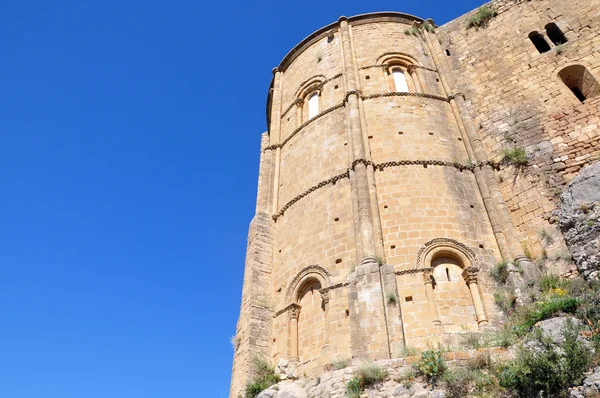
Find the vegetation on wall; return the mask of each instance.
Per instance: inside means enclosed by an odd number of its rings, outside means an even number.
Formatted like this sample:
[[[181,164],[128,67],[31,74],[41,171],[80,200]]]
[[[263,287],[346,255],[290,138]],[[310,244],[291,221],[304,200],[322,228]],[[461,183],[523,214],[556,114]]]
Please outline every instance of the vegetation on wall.
[[[358,368],[354,376],[346,385],[346,394],[348,398],[358,398],[365,389],[382,382],[388,377],[388,372],[376,364],[374,363],[368,363]]]
[[[514,165],[519,166],[523,166],[527,165],[529,161],[528,156],[524,148],[520,147],[514,147],[510,148],[506,148],[502,150],[503,157],[502,161],[505,163]]]
[[[254,356],[251,360],[251,369],[253,377],[247,385],[245,393],[245,398],[255,398],[263,391],[279,382],[280,380],[279,376],[275,372],[274,367],[265,359],[259,356]]]
[[[477,12],[468,19],[467,24],[467,28],[477,27],[475,28],[483,27],[493,18],[497,15],[497,11],[493,10],[489,5],[485,5],[480,7]]]

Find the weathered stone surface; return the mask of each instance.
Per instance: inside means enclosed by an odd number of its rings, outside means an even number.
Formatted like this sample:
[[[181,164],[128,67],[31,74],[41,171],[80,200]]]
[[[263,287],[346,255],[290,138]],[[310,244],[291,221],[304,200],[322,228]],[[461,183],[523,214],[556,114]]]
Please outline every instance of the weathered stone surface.
[[[596,366],[593,370],[591,374],[585,378],[581,386],[578,386],[571,389],[570,394],[570,398],[586,398],[596,396],[600,393],[600,366]]]
[[[257,398],[309,398],[305,390],[299,383],[286,381],[288,382],[282,382],[266,390],[259,394]]]
[[[587,279],[598,279],[600,272],[600,162],[584,167],[568,186],[561,196],[562,206],[560,213],[560,226],[579,272]]]

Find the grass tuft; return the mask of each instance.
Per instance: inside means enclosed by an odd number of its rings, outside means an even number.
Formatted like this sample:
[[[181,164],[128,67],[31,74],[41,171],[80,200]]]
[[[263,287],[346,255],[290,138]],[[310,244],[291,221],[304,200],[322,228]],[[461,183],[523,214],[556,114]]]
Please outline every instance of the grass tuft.
[[[485,27],[489,21],[497,15],[497,11],[493,10],[489,5],[485,5],[480,7],[476,13],[470,17],[467,23],[467,28],[475,27],[476,28]]]

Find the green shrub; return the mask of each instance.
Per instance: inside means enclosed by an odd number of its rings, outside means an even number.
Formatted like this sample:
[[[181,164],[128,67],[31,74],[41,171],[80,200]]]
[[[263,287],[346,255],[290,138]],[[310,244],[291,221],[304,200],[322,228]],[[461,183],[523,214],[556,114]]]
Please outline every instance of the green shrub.
[[[543,293],[547,293],[551,290],[561,288],[565,285],[557,275],[550,273],[542,276],[539,283],[540,289]]]
[[[516,342],[516,334],[514,328],[510,325],[506,325],[497,331],[492,337],[492,345],[501,347],[506,348],[512,345]]]
[[[568,324],[562,332],[566,342],[561,345],[562,353],[557,350],[550,339],[542,334],[541,330],[536,328],[532,335],[534,337],[520,347],[514,360],[499,367],[497,374],[500,385],[505,388],[517,391],[522,397],[567,397],[568,387],[580,382],[584,372],[591,362],[591,356],[583,343],[577,339],[578,331],[572,324]]]
[[[447,392],[447,396],[454,398],[459,398],[468,397],[471,391],[480,392],[487,390],[494,385],[494,381],[491,376],[476,369],[463,368],[457,367],[444,373],[441,379]]]
[[[350,398],[358,398],[364,389],[381,382],[388,376],[388,372],[383,369],[376,364],[372,363],[368,363],[358,368],[355,375],[346,385],[346,395]]]
[[[427,22],[427,21],[423,23],[423,27],[426,31],[431,32],[435,32],[435,26],[429,22]]]
[[[388,376],[388,372],[383,369],[376,364],[372,363],[369,363],[358,368],[356,374],[361,383],[362,387],[365,388],[376,384],[384,380]]]
[[[344,368],[348,367],[350,361],[346,359],[339,359],[332,362],[331,367],[336,370],[344,369]]]
[[[245,398],[256,398],[261,392],[278,383],[280,380],[279,376],[275,374],[274,367],[265,359],[259,356],[254,356],[251,361],[251,369],[253,377],[246,387]]]
[[[508,313],[514,309],[516,305],[517,298],[514,293],[502,291],[494,292],[494,299],[496,304],[504,311]]]
[[[521,336],[538,322],[550,318],[559,312],[570,313],[574,313],[582,302],[581,299],[573,297],[554,297],[547,301],[539,302],[527,307],[521,307],[519,313],[519,318],[515,327],[516,333]]]
[[[348,398],[358,398],[363,390],[360,380],[356,377],[355,377],[348,381],[346,385],[346,394]]]
[[[483,336],[479,333],[468,332],[460,335],[462,339],[462,345],[466,347],[466,348],[475,349],[481,348],[485,346],[485,343],[483,339]]]
[[[438,377],[442,375],[446,369],[446,365],[441,351],[428,350],[423,352],[420,360],[416,363],[416,367],[419,372],[425,376],[434,384]]]
[[[509,276],[508,266],[508,262],[506,261],[501,261],[497,263],[496,263],[494,267],[490,270],[490,276],[495,280],[500,283],[506,283],[507,280]]]
[[[478,9],[478,10],[474,15],[470,17],[467,24],[467,28],[475,27],[479,28],[480,27],[484,27],[491,19],[497,15],[497,12],[487,5],[484,5]]]
[[[421,31],[416,27],[412,27],[407,29],[404,31],[404,34],[408,35],[412,35],[417,36],[421,34]]]
[[[518,166],[522,166],[527,165],[529,161],[528,156],[524,148],[520,147],[515,147],[511,148],[506,148],[502,150],[503,157],[502,161],[506,163],[511,164]],[[531,258],[531,254],[527,256]]]

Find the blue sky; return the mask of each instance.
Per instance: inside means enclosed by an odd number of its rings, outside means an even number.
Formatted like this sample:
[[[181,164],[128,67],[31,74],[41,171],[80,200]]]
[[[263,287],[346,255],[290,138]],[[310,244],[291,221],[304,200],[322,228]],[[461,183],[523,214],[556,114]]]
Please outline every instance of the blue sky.
[[[234,334],[239,309],[247,227],[255,208],[260,135],[265,129],[265,102],[272,69],[304,36],[344,15],[386,10],[407,12],[444,23],[480,5],[481,0],[392,2],[380,0],[360,1],[225,2],[129,0],[31,2],[24,0],[0,4],[0,184],[0,396],[14,398],[155,398],[228,397],[232,352],[229,337]]]

